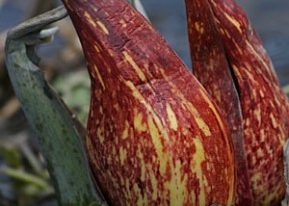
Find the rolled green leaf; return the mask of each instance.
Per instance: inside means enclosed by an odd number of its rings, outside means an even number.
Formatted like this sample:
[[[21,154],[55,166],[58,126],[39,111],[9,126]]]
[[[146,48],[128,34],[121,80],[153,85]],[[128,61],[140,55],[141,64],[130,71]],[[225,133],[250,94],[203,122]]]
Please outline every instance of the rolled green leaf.
[[[93,181],[90,176],[90,171],[87,162],[81,138],[83,138],[83,130],[78,129],[82,127],[75,123],[75,121],[69,111],[57,95],[46,82],[41,71],[37,66],[39,59],[35,53],[35,45],[45,42],[50,39],[56,31],[56,28],[45,29],[47,25],[63,18],[66,16],[65,8],[61,7],[56,9],[23,23],[10,31],[7,38],[6,45],[6,63],[10,78],[17,96],[21,103],[26,116],[40,143],[48,165],[48,169],[55,187],[60,205],[78,205],[76,206],[101,205],[105,203],[102,198],[95,190]]]

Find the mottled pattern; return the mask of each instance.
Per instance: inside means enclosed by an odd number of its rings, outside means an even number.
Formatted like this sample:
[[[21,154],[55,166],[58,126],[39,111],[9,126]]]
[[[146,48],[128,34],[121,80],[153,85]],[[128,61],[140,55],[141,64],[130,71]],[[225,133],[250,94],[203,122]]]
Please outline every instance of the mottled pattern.
[[[264,49],[258,36],[250,24],[246,16],[239,6],[233,0],[208,0],[214,15],[214,23],[222,39],[226,54],[229,64],[233,71],[239,92],[243,117],[244,139],[245,153],[247,161],[250,185],[253,193],[252,205],[279,205],[284,195],[285,187],[283,176],[282,147],[286,138],[288,137],[288,100],[281,90],[270,59]],[[207,73],[203,73],[203,81],[210,80]],[[243,202],[239,205],[250,205],[250,203]],[[210,62],[210,57],[206,60]],[[202,43],[210,42],[207,40]],[[223,61],[218,60],[221,64]]]
[[[216,27],[213,11],[211,9],[208,0],[186,0],[186,4],[188,24],[188,29],[190,44],[193,69],[193,72],[223,112],[229,124],[234,147],[237,171],[237,184],[238,204],[243,205],[250,205],[252,200],[252,193],[250,187],[246,158],[244,152],[242,118],[240,102],[230,69],[221,37]]]
[[[92,93],[90,114],[88,126],[88,135],[86,143],[94,175],[108,201],[112,205],[198,205],[203,206],[215,203],[227,205],[234,203],[235,189],[235,176],[233,151],[228,130],[219,112],[203,88],[163,39],[142,16],[137,13],[125,0],[64,0],[81,40],[87,61],[92,83]]]

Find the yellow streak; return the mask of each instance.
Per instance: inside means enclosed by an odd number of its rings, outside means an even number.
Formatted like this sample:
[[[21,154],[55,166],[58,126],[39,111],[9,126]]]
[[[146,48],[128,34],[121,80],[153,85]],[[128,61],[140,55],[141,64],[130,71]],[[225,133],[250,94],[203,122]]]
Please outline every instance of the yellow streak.
[[[170,105],[171,104],[167,104],[166,106],[166,110],[168,118],[170,125],[170,126],[173,130],[177,131],[178,127],[178,122],[175,114]]]
[[[203,34],[204,33],[204,29],[203,24],[202,22],[195,22],[195,27],[198,32],[200,32],[200,34]]]
[[[265,96],[263,91],[261,89],[259,92],[261,97],[264,98]]]
[[[168,156],[163,152],[163,146],[160,140],[161,138],[162,137],[158,134],[161,133],[163,138],[166,140],[170,139],[169,138],[168,134],[164,127],[163,126],[161,121],[151,106],[152,105],[149,105],[141,94],[135,86],[131,81],[125,81],[126,86],[130,88],[134,97],[145,106],[149,113],[148,116],[148,122],[150,133],[156,152],[158,156],[160,167],[160,172],[162,176],[165,173],[168,160]]]
[[[122,18],[119,22],[122,26],[122,27],[126,28],[124,27],[127,27],[127,24],[126,23]]]
[[[120,146],[119,155],[121,165],[123,165],[125,160],[126,160],[127,156],[127,150],[125,148],[121,147]]]
[[[129,202],[128,201],[131,197],[131,192],[129,179],[127,179],[129,178],[125,179],[125,183],[126,193],[125,195],[127,200],[127,204],[125,205],[129,205]]]
[[[278,198],[278,187],[275,187],[273,192],[272,190],[269,195],[268,193],[267,197],[266,195],[265,197],[261,204],[261,205],[268,206],[269,206],[273,199],[274,200],[277,196]],[[264,190],[262,190],[262,193],[264,193]]]
[[[187,106],[186,107],[195,119],[196,122],[198,126],[203,132],[205,136],[211,136],[211,132],[208,126],[205,122],[201,117],[198,111],[193,105],[192,103],[188,101],[179,89],[168,79],[163,70],[161,70],[162,74],[165,79],[169,84],[176,92],[177,95],[181,98],[183,105]]]
[[[241,25],[239,21],[238,21],[227,13],[225,11],[224,13],[225,17],[237,28],[240,33],[242,33]]]
[[[106,34],[108,35],[109,33],[108,29],[106,27],[101,21],[96,21],[95,23],[95,21],[91,15],[86,11],[84,13],[84,17],[86,17],[87,21],[94,27],[96,27],[98,25],[101,30]]]
[[[255,174],[251,177],[251,181],[253,188],[258,188],[258,184],[259,182],[262,178],[262,174],[259,172]]]
[[[273,128],[276,128],[274,129],[278,128],[278,124],[273,114],[271,112],[270,117],[272,124]]]
[[[121,137],[123,138],[121,139],[125,139],[128,138],[129,134],[129,124],[127,120],[125,122],[125,128],[124,129]]]
[[[169,159],[168,155],[164,153],[164,149],[161,140],[160,132],[164,138],[168,140],[168,135],[159,118],[151,106],[146,101],[135,86],[131,81],[124,81],[125,84],[132,90],[133,96],[145,106],[149,113],[148,118],[148,123],[149,129],[154,146],[156,150],[157,155],[160,165],[160,172],[162,176],[166,170],[167,164],[170,161],[170,168],[173,168],[172,171],[179,169],[173,167],[172,163]],[[204,149],[200,140],[195,138],[196,152],[192,161],[192,169],[197,175],[199,180],[201,181],[200,186],[201,191],[198,197],[199,201],[205,202],[206,195],[205,190],[205,184],[207,184],[207,181],[205,177],[203,177],[201,164],[205,159],[204,153]],[[162,71],[164,77],[173,88],[180,97],[182,99],[183,103],[197,120],[197,124],[202,130],[206,136],[211,136],[210,130],[207,124],[205,123],[196,109],[184,96],[178,89],[175,85],[170,82],[164,74],[164,71]],[[212,107],[211,109],[214,113],[219,125],[223,131],[224,136],[226,141],[228,140],[226,131],[223,124],[222,119],[209,99],[205,94],[201,92],[202,95],[205,95],[205,100],[207,101],[208,105]],[[231,184],[229,195],[228,203],[232,203],[234,194],[234,184]],[[153,191],[157,190],[157,182],[153,173],[150,173],[151,182],[154,189]],[[228,179],[228,183],[234,181],[230,175],[230,179]],[[193,199],[195,199],[195,194],[191,194]],[[172,193],[178,193],[178,191],[175,191],[171,190]],[[154,193],[153,197],[157,197],[157,194]],[[230,160],[233,162],[233,159]],[[234,169],[232,166],[232,170]],[[172,182],[175,180],[171,180]]]
[[[133,189],[137,197],[137,201],[136,205],[139,206],[147,206],[148,204],[148,200],[146,194],[147,193],[144,193],[144,197],[142,196],[141,191],[137,184],[135,183],[133,187]]]
[[[90,24],[94,27],[96,27],[96,24],[90,14],[86,11],[85,10],[84,15]]]
[[[195,119],[198,125],[204,133],[206,136],[211,136],[211,132],[208,126],[204,121],[202,118],[198,117],[195,118]]]
[[[240,55],[244,54],[243,53],[243,51],[239,45],[239,43],[237,43],[235,39],[232,38],[233,43],[237,49]]]
[[[143,123],[143,117],[142,113],[135,111],[134,122],[134,128],[139,132],[144,132],[148,129],[147,128],[146,124]]]
[[[190,197],[191,195],[192,205],[196,205],[196,194],[193,192],[191,192]]]
[[[95,64],[94,67],[95,72],[96,70],[97,77],[99,81],[100,82],[102,87],[104,88],[102,89],[105,89],[105,85],[101,75],[99,71],[97,66]]]
[[[198,111],[193,105],[193,104],[186,99],[182,94],[178,95],[182,97],[183,103],[191,113],[195,120],[198,126],[203,132],[205,136],[210,136],[212,135],[210,130],[208,126],[205,122],[200,115]]]
[[[175,164],[175,166],[171,165],[172,171],[172,176],[171,180],[167,183],[168,190],[170,191],[170,204],[171,206],[184,205],[185,199],[187,196],[187,185],[186,187],[187,175],[182,181],[182,174],[183,174],[181,170],[182,164],[180,161],[181,160],[177,160]]]
[[[96,45],[94,45],[94,47],[97,53],[100,53],[100,50],[98,46]]]
[[[261,119],[262,121],[261,117],[262,119],[261,112],[262,112],[260,106],[261,105],[257,105],[256,109],[254,111],[254,116],[256,117],[256,121],[257,119],[259,126],[261,123]]]
[[[200,192],[198,196],[199,204],[200,205],[206,205],[206,199],[205,184],[206,180],[202,172],[202,164],[205,160],[205,152],[202,143],[199,138],[200,137],[196,137],[193,139],[196,151],[194,155],[191,163],[191,167],[194,168],[197,178],[199,181]]]
[[[252,69],[250,65],[246,63],[245,64],[244,66],[248,69],[243,69],[243,70],[246,74],[249,79],[251,80],[252,84],[259,84],[256,80],[256,78],[250,73],[252,72],[248,71]]]
[[[104,141],[104,129],[101,125],[97,130],[97,137],[99,138],[101,145]]]
[[[123,54],[128,63],[131,65],[139,77],[142,81],[146,81],[146,79],[145,75],[142,71],[142,69],[138,66],[130,55],[125,51],[124,50]]]
[[[143,181],[144,183],[146,176],[146,167],[143,154],[141,151],[140,147],[139,146],[136,154],[139,159],[141,167],[141,174],[140,178],[142,182]]]
[[[106,27],[101,21],[98,21],[96,22],[97,24],[101,29],[104,33],[108,35],[109,33],[108,29]]]
[[[164,174],[166,170],[168,159],[168,157],[166,153],[164,153],[164,150],[163,145],[161,141],[161,139],[158,128],[156,126],[151,115],[149,115],[148,118],[148,124],[150,135],[152,138],[153,144],[155,148],[159,161],[160,166],[160,170],[161,174]]]
[[[238,67],[236,65],[232,64],[232,67],[234,71],[234,74],[237,76],[235,77],[240,77],[238,79],[242,77]]]
[[[151,181],[152,189],[152,200],[157,200],[158,194],[158,180],[157,180],[155,175],[154,174],[152,169],[150,165],[149,170],[149,176]]]

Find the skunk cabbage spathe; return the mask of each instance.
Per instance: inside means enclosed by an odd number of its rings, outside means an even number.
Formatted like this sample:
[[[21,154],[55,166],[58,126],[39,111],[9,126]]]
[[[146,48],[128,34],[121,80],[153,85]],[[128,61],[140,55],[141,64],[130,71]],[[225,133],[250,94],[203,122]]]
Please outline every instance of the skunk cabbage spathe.
[[[279,205],[285,193],[285,184],[283,174],[283,168],[282,153],[284,144],[289,132],[288,123],[289,112],[288,100],[280,86],[270,59],[265,50],[259,38],[242,9],[232,0],[186,0],[189,33],[194,73],[221,109],[227,118],[232,135],[237,167],[237,183],[238,205]]]
[[[201,206],[215,204],[232,205],[235,200],[235,164],[230,134],[226,122],[204,89],[164,40],[144,18],[124,0],[63,0],[81,40],[91,78],[91,105],[88,126],[88,135],[86,141],[89,157],[94,175],[110,205],[197,205]]]

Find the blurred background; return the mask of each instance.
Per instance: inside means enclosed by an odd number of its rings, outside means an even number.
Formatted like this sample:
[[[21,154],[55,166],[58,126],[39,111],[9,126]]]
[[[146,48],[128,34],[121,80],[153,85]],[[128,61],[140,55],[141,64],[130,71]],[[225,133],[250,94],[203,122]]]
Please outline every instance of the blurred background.
[[[19,104],[13,93],[5,68],[4,51],[4,46],[7,30],[26,19],[53,8],[60,4],[55,0],[0,0],[0,205],[24,206],[29,205],[56,205],[54,193],[39,146],[24,117]],[[45,73],[47,79],[64,99],[67,104],[78,116],[85,125],[89,104],[89,81],[81,49],[76,35],[68,17],[57,24],[60,29],[53,43],[42,46],[38,49],[42,59],[41,68]],[[284,90],[288,92],[289,76],[289,1],[279,0],[238,0],[248,14],[253,24],[260,35],[268,52],[272,59]],[[189,67],[191,67],[187,36],[184,2],[179,0],[141,0],[150,19],[155,26],[165,37]]]

